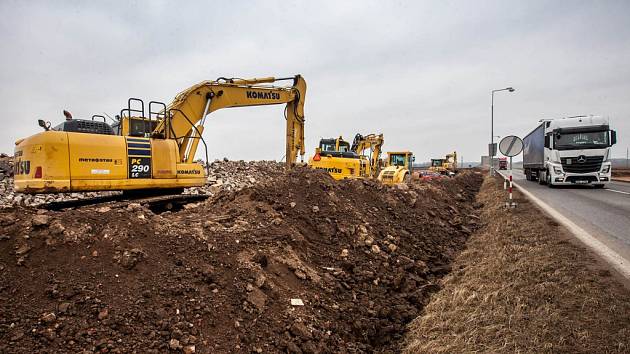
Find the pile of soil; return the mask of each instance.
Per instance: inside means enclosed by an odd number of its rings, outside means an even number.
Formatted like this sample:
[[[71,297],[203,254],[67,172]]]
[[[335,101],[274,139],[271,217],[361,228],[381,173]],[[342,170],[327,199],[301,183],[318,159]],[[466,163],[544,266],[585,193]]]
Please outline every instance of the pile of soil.
[[[448,179],[391,188],[366,180],[334,182],[327,173],[300,167],[265,185],[258,185],[236,192],[222,191],[206,202],[187,205],[183,211],[156,214],[140,204],[110,204],[58,212],[13,207],[0,211],[0,352],[167,352],[204,353],[229,352],[391,352],[399,349],[406,325],[419,314],[465,242],[478,225],[478,207],[474,199],[481,183],[480,175],[472,172]]]
[[[408,333],[405,353],[432,353],[509,352],[630,353],[630,286],[601,263],[558,224],[546,216],[517,191],[514,195],[520,205],[511,211],[504,209],[505,192],[499,179],[487,178],[477,199],[485,205],[481,214],[482,227],[469,240],[466,249],[453,262],[453,272],[442,280],[442,289],[432,297],[422,316],[413,322]]]

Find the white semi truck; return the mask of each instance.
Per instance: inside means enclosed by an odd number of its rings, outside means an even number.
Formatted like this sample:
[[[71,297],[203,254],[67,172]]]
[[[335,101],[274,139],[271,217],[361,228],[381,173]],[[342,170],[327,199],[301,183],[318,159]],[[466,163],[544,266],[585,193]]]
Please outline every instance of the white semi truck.
[[[616,132],[610,129],[608,120],[599,116],[578,116],[565,118],[546,120],[541,120],[541,124],[524,138],[523,161],[523,166],[527,181],[537,181],[541,184],[546,184],[550,187],[561,185],[585,184],[600,188],[611,180],[610,147],[616,143]]]

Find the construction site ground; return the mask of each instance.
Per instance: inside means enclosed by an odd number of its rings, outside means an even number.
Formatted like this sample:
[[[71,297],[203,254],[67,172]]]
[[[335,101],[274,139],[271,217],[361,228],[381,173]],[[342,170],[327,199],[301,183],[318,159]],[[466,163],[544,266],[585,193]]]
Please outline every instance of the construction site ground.
[[[0,210],[0,352],[48,353],[109,352],[163,353],[168,351],[189,353],[258,352],[324,353],[329,352],[396,352],[401,346],[406,325],[419,315],[455,257],[479,223],[479,205],[474,201],[482,179],[480,173],[470,172],[457,177],[390,188],[375,181],[359,180],[336,182],[323,171],[299,168],[239,190],[218,189],[209,200],[187,205],[181,211],[150,210],[142,205],[114,202],[61,211],[49,211],[32,207],[13,206]]]
[[[413,321],[406,339],[405,353],[507,352],[626,353],[630,351],[630,288],[627,282],[598,260],[560,226],[515,191],[518,208],[507,211],[502,202],[507,198],[501,180],[487,178],[476,200],[484,205],[481,214],[483,225],[468,241],[466,250],[457,256],[452,266],[453,271],[440,281],[441,290],[432,296],[421,317]]]
[[[168,211],[140,204],[115,201],[59,211],[39,209],[48,199],[25,199],[14,193],[0,206],[0,252],[0,352],[100,353],[207,353],[258,352],[321,353],[418,352],[522,351],[623,352],[628,350],[630,291],[551,221],[519,196],[519,208],[507,213],[500,204],[505,194],[496,180],[484,180],[480,171],[464,171],[457,176],[390,187],[371,180],[335,181],[325,172],[300,167],[288,172],[275,163],[214,162],[208,188],[191,193],[209,192],[211,198]]]

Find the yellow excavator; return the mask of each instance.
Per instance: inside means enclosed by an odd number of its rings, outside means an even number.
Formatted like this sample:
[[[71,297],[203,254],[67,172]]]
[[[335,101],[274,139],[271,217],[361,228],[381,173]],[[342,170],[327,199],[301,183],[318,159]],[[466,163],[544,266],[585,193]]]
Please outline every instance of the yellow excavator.
[[[431,159],[431,165],[429,168],[430,171],[439,173],[445,175],[451,175],[457,173],[457,152],[446,154],[445,159]]]
[[[267,105],[286,104],[284,114],[286,121],[286,168],[295,164],[298,154],[304,159],[304,106],[306,91],[306,81],[299,75],[287,78],[233,79],[220,78],[213,81],[204,81],[178,94],[168,106],[163,103],[152,101],[146,106],[141,99],[131,98],[114,123],[109,126],[104,116],[94,116],[90,119],[74,119],[69,112],[64,111],[65,121],[54,127],[43,120],[37,121],[44,131],[17,141],[15,149],[15,190],[24,193],[42,193],[117,190],[129,191],[148,190],[167,192],[181,192],[184,187],[203,186],[206,181],[206,173],[202,165],[193,161],[200,141],[204,144],[207,162],[207,146],[202,136],[205,120],[209,113],[223,108]],[[291,86],[278,86],[268,85],[280,81],[292,81]]]
[[[325,170],[336,180],[352,178],[374,178],[378,175],[381,150],[384,141],[383,134],[370,134],[366,135],[356,134],[352,144],[352,146],[340,136],[339,138],[321,139],[313,157],[309,159],[308,164],[311,168]],[[370,152],[368,156],[365,156],[366,152]]]
[[[378,176],[378,180],[384,184],[391,185],[410,182],[413,170],[413,162],[416,160],[411,151],[400,151],[398,152],[387,152],[387,159],[385,163],[385,167]]]

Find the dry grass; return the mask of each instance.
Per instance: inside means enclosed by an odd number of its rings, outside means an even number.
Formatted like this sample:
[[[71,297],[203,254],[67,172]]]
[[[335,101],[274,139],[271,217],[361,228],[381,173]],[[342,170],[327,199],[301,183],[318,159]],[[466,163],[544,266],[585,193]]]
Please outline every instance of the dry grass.
[[[517,352],[630,353],[630,291],[598,263],[586,250],[570,241],[564,230],[523,198],[519,198],[520,206],[513,212],[508,212],[500,205],[505,195],[497,180],[487,178],[477,199],[485,205],[482,216],[484,227],[470,238],[467,249],[456,260],[451,274],[442,280],[443,289],[434,295],[423,316],[412,322],[403,353]]]

